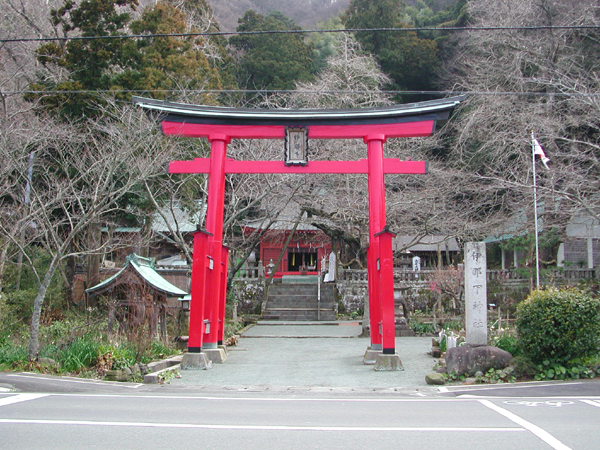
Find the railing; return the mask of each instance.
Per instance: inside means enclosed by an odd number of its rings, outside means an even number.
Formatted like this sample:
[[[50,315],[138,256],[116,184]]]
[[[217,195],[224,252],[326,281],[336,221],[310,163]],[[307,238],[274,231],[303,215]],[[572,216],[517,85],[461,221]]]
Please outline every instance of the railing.
[[[543,271],[542,279],[547,280],[570,280],[589,279],[596,278],[596,273],[595,269],[569,269],[548,269]],[[394,283],[400,283],[429,282],[433,280],[438,270],[426,269],[418,271],[399,269],[394,269]],[[531,278],[522,270],[487,270],[487,281],[505,281],[509,280],[520,281],[525,281]],[[339,277],[339,281],[360,281],[367,282],[367,270],[348,269],[340,272]]]
[[[438,271],[426,269],[417,271],[409,270],[402,270],[394,269],[394,283],[411,282],[429,282],[434,278],[434,274]]]
[[[566,268],[564,269],[547,269],[542,272],[542,279],[547,280],[570,280],[589,279],[596,278],[596,273],[595,269],[576,269]],[[426,283],[433,280],[438,270],[428,269],[417,271],[395,268],[394,271],[394,283],[413,283],[417,282]],[[529,280],[531,276],[528,276],[524,271],[511,269],[512,270],[487,270],[487,281],[524,281]],[[338,281],[357,282],[367,282],[368,277],[366,270],[353,269],[340,270],[338,276]],[[234,279],[256,279],[264,276],[264,268],[260,267],[246,267],[240,269],[236,274]]]
[[[566,268],[564,269],[543,269],[540,274],[541,278],[544,280],[568,280],[591,279],[596,278],[596,273],[595,269],[578,269]],[[533,277],[534,277],[533,272],[528,275],[525,271],[517,269],[513,270],[487,270],[487,281],[497,280],[501,281],[506,280],[528,280]]]
[[[340,272],[338,280],[340,281],[359,282],[367,282],[368,277],[367,276],[367,271],[358,269],[347,269]]]
[[[261,267],[244,267],[239,269],[235,275],[234,279],[253,279],[264,278],[264,269],[261,265]]]

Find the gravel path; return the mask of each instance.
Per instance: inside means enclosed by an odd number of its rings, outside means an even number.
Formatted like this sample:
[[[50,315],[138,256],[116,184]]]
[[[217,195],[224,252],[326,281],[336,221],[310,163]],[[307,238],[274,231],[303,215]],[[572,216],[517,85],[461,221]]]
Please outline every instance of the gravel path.
[[[248,329],[241,337],[237,347],[231,347],[225,364],[215,364],[211,370],[197,371],[182,371],[182,378],[171,381],[171,386],[202,386],[213,388],[244,390],[252,389],[277,391],[298,389],[311,390],[379,390],[424,395],[438,391],[425,383],[425,375],[431,372],[436,361],[427,354],[431,347],[431,337],[404,337],[396,339],[396,349],[406,370],[390,372],[376,372],[372,367],[361,362],[370,339],[358,337],[362,328],[356,323],[341,323],[332,325],[290,325],[260,324]]]

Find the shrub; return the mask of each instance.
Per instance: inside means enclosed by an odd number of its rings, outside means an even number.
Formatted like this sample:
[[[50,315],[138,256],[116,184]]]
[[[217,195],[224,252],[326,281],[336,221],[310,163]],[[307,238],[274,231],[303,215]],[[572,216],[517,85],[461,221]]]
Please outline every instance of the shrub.
[[[432,334],[436,332],[436,330],[432,323],[423,323],[416,321],[411,321],[409,325],[412,331],[413,331],[418,334]]]
[[[61,366],[61,368],[68,372],[77,372],[92,366],[96,363],[100,352],[101,343],[97,340],[88,336],[83,336],[78,338],[58,352],[57,359]]]
[[[510,353],[514,357],[522,355],[523,351],[521,341],[517,336],[509,332],[504,331],[499,333],[491,339],[491,344],[497,347]]]
[[[538,370],[536,366],[529,358],[522,356],[516,356],[511,360],[509,364],[513,368],[515,376],[520,379],[531,379],[538,374]]]
[[[516,325],[524,356],[528,357],[537,364],[547,361],[559,363],[564,363],[577,358],[583,358],[595,355],[600,351],[600,301],[589,296],[577,289],[569,289],[559,290],[555,288],[544,290],[537,290],[532,292],[527,299],[518,306]]]
[[[464,327],[462,320],[450,320],[443,323],[442,328],[448,332],[452,331],[456,332],[460,332],[459,331],[465,328]]]
[[[27,349],[27,345],[16,345],[12,342],[7,340],[2,344],[0,346],[0,367],[8,368],[20,362],[24,362],[28,360]]]
[[[134,348],[126,343],[119,344],[109,344],[100,346],[99,350],[100,354],[98,361],[100,364],[105,363],[108,369],[113,369],[117,370],[132,366],[136,363],[135,352]]]

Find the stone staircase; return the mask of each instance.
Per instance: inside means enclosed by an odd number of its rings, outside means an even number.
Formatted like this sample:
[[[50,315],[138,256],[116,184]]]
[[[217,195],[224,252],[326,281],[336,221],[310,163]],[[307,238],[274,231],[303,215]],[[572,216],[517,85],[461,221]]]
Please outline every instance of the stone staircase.
[[[318,285],[315,283],[273,283],[269,288],[269,294],[265,309],[262,318],[266,320],[297,321],[332,321],[336,320],[335,305],[336,300],[334,284],[321,284],[321,298],[319,303],[318,298]]]

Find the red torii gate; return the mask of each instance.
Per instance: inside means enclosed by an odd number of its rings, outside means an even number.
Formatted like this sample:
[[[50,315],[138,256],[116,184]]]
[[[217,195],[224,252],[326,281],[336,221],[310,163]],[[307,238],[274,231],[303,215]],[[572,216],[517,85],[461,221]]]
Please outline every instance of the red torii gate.
[[[226,173],[351,173],[368,175],[369,219],[368,279],[371,349],[393,362],[384,362],[380,368],[394,370],[402,367],[395,350],[394,296],[392,244],[393,234],[387,229],[386,220],[384,174],[427,174],[427,163],[422,161],[404,161],[383,157],[383,144],[389,138],[429,136],[434,132],[437,122],[448,118],[450,113],[465,97],[460,97],[387,107],[352,110],[276,110],[242,109],[181,104],[135,97],[133,101],[149,112],[156,113],[165,134],[198,138],[207,138],[211,145],[210,158],[199,158],[189,161],[171,161],[169,173],[207,173],[209,177],[206,230],[195,234],[191,286],[190,323],[188,354],[207,353],[212,360],[223,361],[218,345],[223,341],[228,251],[223,245],[223,222]],[[226,148],[232,139],[285,139],[287,127],[295,129],[307,129],[309,139],[361,139],[367,144],[367,158],[356,161],[311,161],[301,165],[288,165],[283,161],[237,161],[226,157]]]

